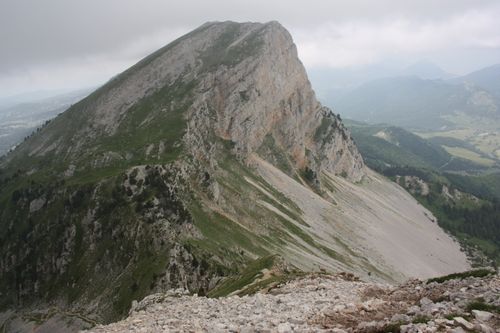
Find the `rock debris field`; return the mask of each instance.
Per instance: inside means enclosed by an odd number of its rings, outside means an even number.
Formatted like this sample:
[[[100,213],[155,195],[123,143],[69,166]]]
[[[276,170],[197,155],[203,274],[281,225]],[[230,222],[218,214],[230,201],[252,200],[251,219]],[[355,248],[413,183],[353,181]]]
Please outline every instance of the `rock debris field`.
[[[456,333],[469,332],[500,333],[500,279],[498,274],[480,278],[474,277],[427,283],[419,280],[410,280],[400,286],[394,286],[362,282],[350,274],[329,275],[323,274],[311,274],[287,282],[263,293],[242,297],[236,296],[209,298],[188,295],[186,291],[179,289],[162,294],[150,295],[140,302],[133,304],[129,317],[119,322],[104,326],[98,326],[86,332],[102,333],[107,332],[322,332],[452,332]]]

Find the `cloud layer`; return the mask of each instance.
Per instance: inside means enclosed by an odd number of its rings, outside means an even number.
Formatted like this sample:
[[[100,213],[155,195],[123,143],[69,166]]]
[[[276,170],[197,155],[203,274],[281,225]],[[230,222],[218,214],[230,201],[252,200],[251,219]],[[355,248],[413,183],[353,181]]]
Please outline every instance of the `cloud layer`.
[[[498,18],[500,14],[500,5],[478,10],[474,9],[439,20],[425,20],[405,17],[379,20],[356,20],[338,23],[332,22],[326,22],[310,30],[298,30],[295,36],[300,51],[301,57],[308,67],[329,67],[338,68],[371,64],[388,58],[407,57],[413,58],[417,56],[452,50],[463,52],[470,49],[482,49],[486,50],[500,48],[500,26]]]
[[[208,21],[223,20],[248,21],[261,21],[278,20],[290,30],[296,41],[301,58],[308,68],[360,66],[388,59],[405,62],[426,58],[437,62],[452,72],[462,72],[494,62],[500,62],[500,16],[500,4],[495,0],[443,0],[439,1],[353,0],[349,1],[303,0],[255,0],[251,2],[242,0],[182,1],[148,0],[94,0],[78,1],[56,0],[1,0],[0,7],[0,97],[24,91],[44,89],[69,89],[101,83],[180,35]]]

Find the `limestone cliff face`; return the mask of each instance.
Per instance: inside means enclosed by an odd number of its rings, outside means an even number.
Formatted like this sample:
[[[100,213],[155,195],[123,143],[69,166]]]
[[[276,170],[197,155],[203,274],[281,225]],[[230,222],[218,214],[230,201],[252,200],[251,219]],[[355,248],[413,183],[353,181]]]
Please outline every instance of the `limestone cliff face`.
[[[297,50],[289,33],[279,23],[273,22],[266,24],[254,24],[234,25],[234,23],[224,23],[220,25],[231,31],[235,36],[231,43],[215,45],[219,52],[234,53],[244,52],[246,56],[243,61],[219,67],[207,73],[201,81],[200,88],[202,92],[193,104],[189,117],[189,131],[185,141],[196,151],[206,143],[206,134],[213,128],[216,136],[234,142],[233,152],[244,158],[259,150],[267,139],[271,139],[275,150],[282,150],[293,167],[301,170],[308,167],[319,173],[323,169],[336,174],[344,174],[353,180],[360,180],[364,173],[363,161],[349,134],[340,121],[329,109],[322,107],[315,97],[304,68],[297,55]]]
[[[272,139],[276,149],[282,151],[295,169],[302,170],[307,167],[319,174],[322,169],[338,174],[342,174],[355,181],[360,180],[364,173],[363,161],[348,132],[337,118],[317,101],[290,34],[277,21],[265,24],[224,22],[220,23],[208,23],[161,49],[113,79],[85,100],[73,113],[74,128],[70,131],[42,131],[38,138],[21,147],[14,155],[22,153],[40,157],[55,154],[68,156],[70,160],[82,160],[82,154],[95,155],[102,140],[111,137],[116,137],[126,132],[131,135],[139,128],[148,129],[157,119],[158,114],[171,112],[180,108],[180,104],[185,104],[187,110],[182,116],[187,122],[187,130],[183,141],[195,157],[210,160],[214,142],[207,133],[234,143],[233,153],[244,159],[259,149],[267,138]],[[92,156],[93,165],[106,166],[141,154],[164,150],[165,142],[159,140],[148,142],[136,152],[125,146],[119,147],[120,151],[104,148],[98,161]],[[154,97],[160,100],[149,106],[148,115],[132,124],[129,120],[142,102]],[[163,97],[179,85],[189,86],[189,95],[167,100]],[[69,127],[67,117],[48,126]],[[64,121],[64,125],[56,123]]]

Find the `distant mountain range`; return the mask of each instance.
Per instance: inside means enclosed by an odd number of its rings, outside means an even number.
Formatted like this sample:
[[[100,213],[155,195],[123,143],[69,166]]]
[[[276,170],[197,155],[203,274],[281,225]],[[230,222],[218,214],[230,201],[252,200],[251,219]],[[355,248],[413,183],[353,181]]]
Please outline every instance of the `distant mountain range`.
[[[411,65],[405,68],[401,71],[400,75],[405,76],[416,76],[422,79],[429,79],[433,80],[440,79],[449,79],[457,76],[448,72],[447,72],[440,67],[430,61],[422,60]]]
[[[443,80],[426,80],[413,76],[408,77],[398,77],[381,79],[368,82],[338,98],[335,103],[336,109],[340,114],[353,119],[374,123],[384,122],[412,129],[429,130],[445,129],[455,127],[453,118],[462,114],[473,117],[482,117],[500,119],[500,102],[495,96],[483,88],[465,83],[454,84]]]
[[[359,86],[346,89],[341,93],[323,96],[323,102],[334,107],[343,116],[357,120],[373,123],[388,123],[412,129],[427,130],[441,130],[461,127],[463,116],[472,118],[491,119],[495,122],[500,121],[500,64],[479,70],[464,76],[445,79],[450,76],[436,66],[421,64],[416,64],[402,74],[415,74],[410,76],[403,75],[380,78],[363,83]],[[331,78],[334,83],[336,78]]]
[[[320,100],[324,103],[331,106],[335,106],[334,102],[340,97],[346,93],[351,91],[368,82],[391,77],[410,76],[415,76],[422,79],[450,79],[458,76],[447,72],[435,64],[426,60],[421,60],[409,66],[404,66],[400,64],[388,61],[352,68],[322,69],[309,69],[308,72],[310,79]]]
[[[480,249],[496,262],[500,262],[500,207],[499,203],[500,196],[500,65],[494,65],[460,77],[447,78],[442,72],[442,77],[435,79],[419,75],[378,78],[361,84],[325,101],[326,105],[332,104],[341,115],[356,120],[346,122],[367,165],[385,175],[404,187],[437,217],[439,224],[460,239],[473,257],[477,253],[475,249]]]
[[[473,72],[464,76],[455,78],[449,81],[456,83],[463,83],[475,85],[484,89],[498,98],[500,98],[500,64],[496,64]]]

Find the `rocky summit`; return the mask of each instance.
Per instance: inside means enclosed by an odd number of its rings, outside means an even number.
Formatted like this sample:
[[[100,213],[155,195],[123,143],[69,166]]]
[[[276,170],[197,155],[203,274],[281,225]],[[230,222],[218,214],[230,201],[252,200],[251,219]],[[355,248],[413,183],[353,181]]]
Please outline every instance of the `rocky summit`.
[[[371,282],[399,282],[411,277],[425,278],[469,269],[469,264],[459,245],[435,223],[435,218],[402,188],[365,167],[356,146],[340,117],[317,101],[290,34],[278,22],[258,23],[210,22],[176,40],[120,74],[45,125],[0,161],[0,316],[29,331],[41,323],[70,317],[76,327],[113,322],[127,315],[133,301],[174,288],[182,288],[202,296],[213,291],[256,259],[279,254],[298,271],[352,272]]]
[[[493,333],[500,331],[500,280],[499,276],[455,278],[443,282],[412,280],[398,286],[361,282],[351,274],[328,275],[324,274],[310,274],[282,284],[270,290],[250,296],[234,296],[216,299],[188,295],[182,289],[149,296],[134,306],[127,319],[107,326],[99,326],[87,332],[99,333],[122,332],[330,332],[336,333],[351,332],[400,332],[404,333],[435,332],[472,332]]]

